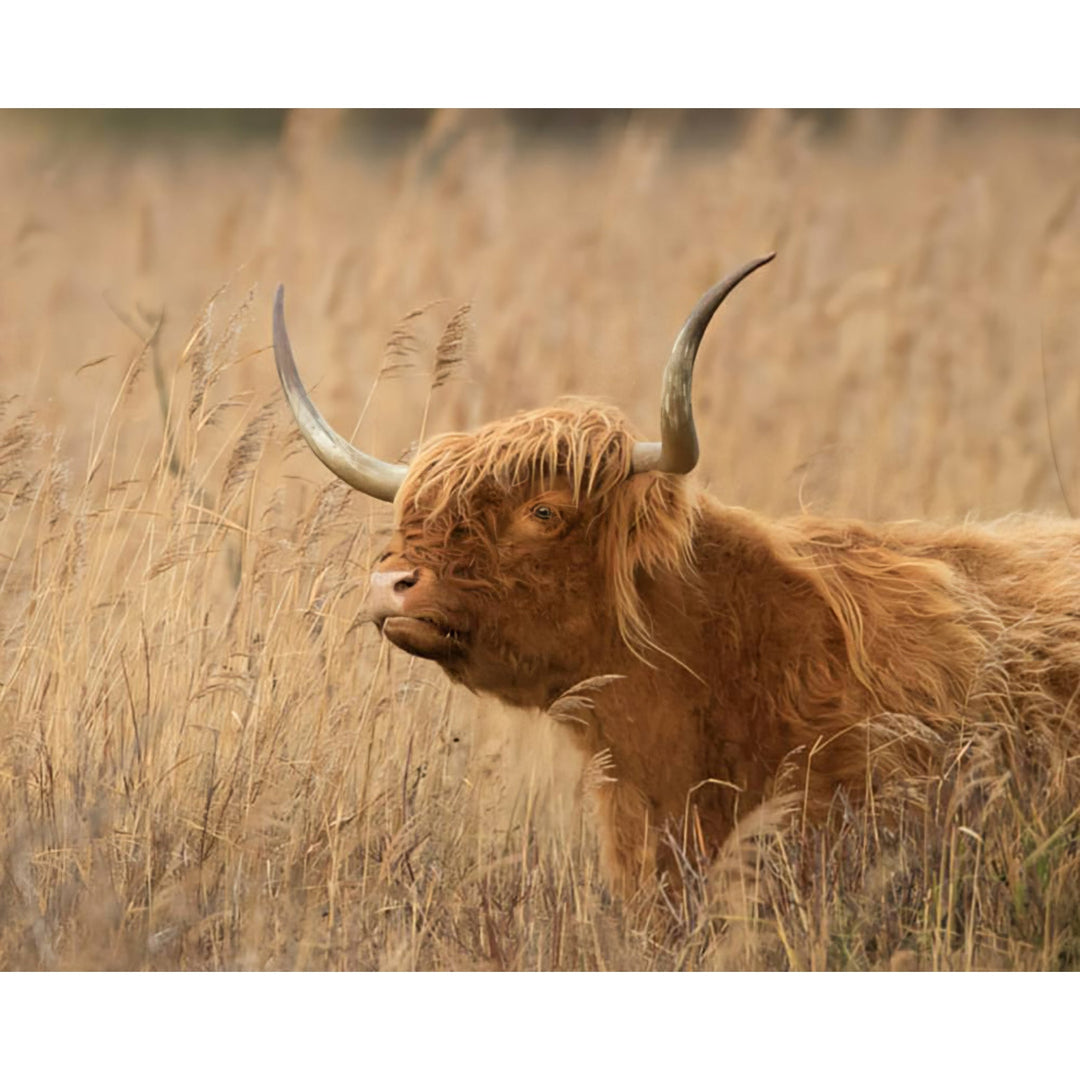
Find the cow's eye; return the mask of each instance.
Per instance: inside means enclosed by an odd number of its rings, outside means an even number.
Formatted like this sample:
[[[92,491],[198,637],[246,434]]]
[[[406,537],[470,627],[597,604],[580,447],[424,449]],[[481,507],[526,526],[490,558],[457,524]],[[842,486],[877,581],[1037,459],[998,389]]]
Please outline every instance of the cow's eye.
[[[537,519],[543,521],[550,521],[554,516],[554,511],[549,507],[543,504],[539,504],[532,509],[532,515]]]

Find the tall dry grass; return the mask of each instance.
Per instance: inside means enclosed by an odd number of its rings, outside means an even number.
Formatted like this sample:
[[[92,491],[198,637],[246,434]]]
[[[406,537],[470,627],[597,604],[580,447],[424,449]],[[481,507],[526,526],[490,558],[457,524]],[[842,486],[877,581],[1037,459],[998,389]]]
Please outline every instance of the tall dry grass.
[[[948,781],[922,813],[837,806],[832,828],[812,832],[767,809],[743,824],[718,868],[699,864],[692,829],[671,826],[689,886],[676,898],[649,887],[628,903],[610,897],[597,874],[589,795],[609,779],[603,761],[576,761],[553,719],[510,713],[451,688],[436,667],[388,650],[362,616],[368,564],[388,533],[389,511],[329,480],[292,432],[269,356],[269,296],[282,280],[302,372],[332,424],[390,460],[419,437],[578,393],[611,397],[648,433],[654,432],[660,371],[675,330],[702,290],[743,259],[777,247],[780,257],[727,306],[702,349],[695,389],[705,477],[718,496],[774,514],[814,510],[872,517],[958,517],[1080,507],[1080,124],[1070,117],[857,117],[838,137],[818,138],[806,122],[763,113],[722,144],[687,137],[677,117],[631,116],[572,148],[529,139],[499,117],[440,114],[404,153],[359,154],[329,117],[296,116],[279,145],[127,144],[89,139],[37,117],[0,117],[0,658],[0,966],[8,968],[1058,968],[1080,963],[1079,817],[1064,775]],[[466,361],[434,389],[439,346]]]

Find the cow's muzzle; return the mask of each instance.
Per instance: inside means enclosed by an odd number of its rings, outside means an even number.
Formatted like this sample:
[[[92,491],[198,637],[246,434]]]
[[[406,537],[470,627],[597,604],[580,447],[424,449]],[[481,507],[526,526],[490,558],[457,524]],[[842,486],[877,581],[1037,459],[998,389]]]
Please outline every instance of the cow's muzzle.
[[[433,660],[446,660],[463,654],[467,642],[466,634],[428,601],[423,594],[427,591],[422,585],[422,571],[413,570],[376,571],[372,572],[368,610],[373,621],[390,642],[414,655]]]

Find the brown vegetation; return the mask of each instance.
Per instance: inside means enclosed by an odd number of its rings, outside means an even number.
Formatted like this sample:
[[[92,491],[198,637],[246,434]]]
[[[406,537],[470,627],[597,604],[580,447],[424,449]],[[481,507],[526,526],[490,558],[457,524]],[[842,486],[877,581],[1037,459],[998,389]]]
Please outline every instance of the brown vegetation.
[[[369,566],[389,534],[389,513],[324,476],[291,433],[267,348],[270,285],[280,279],[308,301],[291,316],[313,394],[337,428],[391,461],[421,433],[466,427],[576,391],[616,399],[639,431],[654,431],[659,368],[690,299],[747,255],[777,247],[784,255],[721,315],[699,356],[696,397],[703,481],[721,501],[772,516],[804,509],[837,517],[958,519],[1021,510],[1063,513],[1076,488],[1080,254],[1075,181],[1080,142],[1069,120],[905,118],[886,125],[861,117],[843,139],[825,142],[785,118],[762,114],[726,146],[676,145],[677,128],[643,117],[609,130],[588,150],[521,144],[503,123],[442,122],[404,157],[366,158],[319,138],[304,155],[250,147],[231,153],[63,144],[22,120],[2,130],[0,226],[10,245],[0,272],[0,714],[0,963],[7,967],[322,968],[1077,967],[1080,929],[1076,803],[1059,760],[995,776],[962,765],[921,806],[834,803],[828,828],[759,812],[711,870],[691,815],[662,839],[687,886],[677,899],[646,886],[628,903],[609,897],[595,868],[594,805],[614,797],[603,751],[581,765],[559,725],[538,716],[500,715],[448,686],[433,666],[392,653],[360,618]],[[441,341],[467,361],[434,393],[431,374],[443,329],[466,300],[473,307]],[[587,687],[555,712],[568,726],[604,687]]]

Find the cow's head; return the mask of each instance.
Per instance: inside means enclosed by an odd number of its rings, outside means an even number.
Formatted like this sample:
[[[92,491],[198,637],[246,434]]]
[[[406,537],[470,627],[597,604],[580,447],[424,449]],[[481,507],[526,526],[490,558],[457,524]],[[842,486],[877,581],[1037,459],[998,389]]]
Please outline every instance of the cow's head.
[[[280,380],[303,435],[319,459],[351,486],[395,505],[395,535],[373,570],[369,603],[373,619],[391,642],[414,655],[437,661],[454,679],[517,704],[544,706],[573,684],[598,672],[599,658],[621,644],[636,652],[649,645],[649,628],[639,592],[642,575],[686,574],[690,567],[694,506],[681,477],[696,465],[698,448],[691,407],[692,371],[698,347],[711,316],[734,287],[773,255],[753,261],[705,293],[682,328],[663,378],[660,443],[640,442],[616,409],[582,403],[522,413],[467,434],[444,435],[425,444],[409,467],[388,464],[362,453],[333,431],[311,403],[298,376],[285,326],[281,287],[274,308],[274,349]]]

